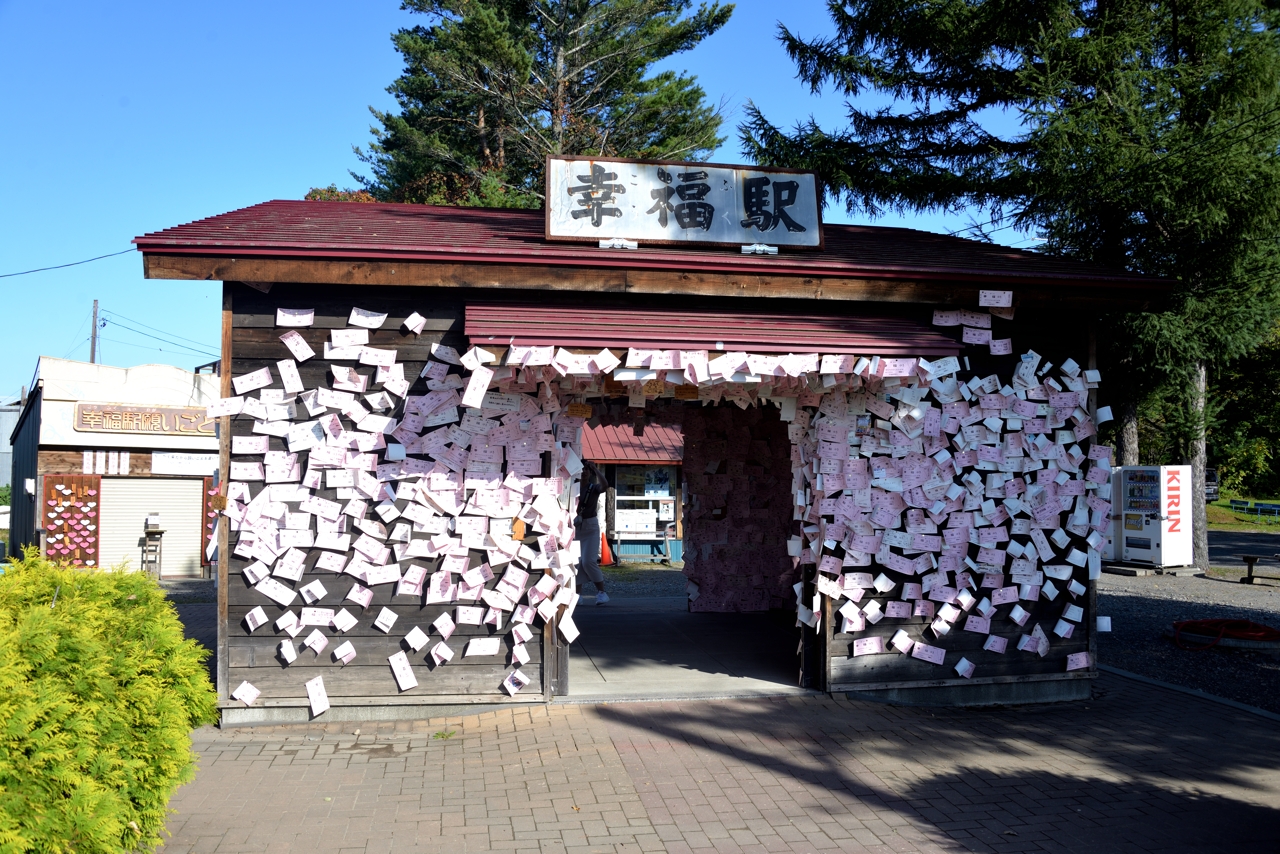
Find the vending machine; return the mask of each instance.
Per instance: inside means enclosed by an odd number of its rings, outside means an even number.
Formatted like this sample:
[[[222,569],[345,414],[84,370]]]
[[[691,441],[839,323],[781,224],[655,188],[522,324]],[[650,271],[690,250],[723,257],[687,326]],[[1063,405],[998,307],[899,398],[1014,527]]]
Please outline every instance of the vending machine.
[[[1158,567],[1188,566],[1193,562],[1192,505],[1193,488],[1191,466],[1137,466],[1115,468],[1111,480],[1113,493],[1110,530],[1104,555],[1107,560],[1146,563]]]

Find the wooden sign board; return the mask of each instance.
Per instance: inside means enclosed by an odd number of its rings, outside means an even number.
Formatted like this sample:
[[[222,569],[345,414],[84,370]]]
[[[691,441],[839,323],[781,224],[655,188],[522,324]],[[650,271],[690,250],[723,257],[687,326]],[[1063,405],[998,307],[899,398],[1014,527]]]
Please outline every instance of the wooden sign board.
[[[548,240],[587,241],[622,239],[648,244],[765,245],[822,249],[821,187],[814,172],[704,163],[549,157],[546,170],[546,236]]]

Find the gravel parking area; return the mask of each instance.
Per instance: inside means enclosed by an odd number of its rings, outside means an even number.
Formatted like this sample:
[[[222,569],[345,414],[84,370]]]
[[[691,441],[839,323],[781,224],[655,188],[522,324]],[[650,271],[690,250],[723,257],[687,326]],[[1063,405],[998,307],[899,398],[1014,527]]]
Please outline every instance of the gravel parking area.
[[[1280,713],[1280,655],[1217,648],[1200,651],[1180,649],[1163,634],[1175,621],[1195,619],[1238,618],[1280,628],[1280,588],[1274,581],[1245,585],[1228,578],[1155,576],[1129,577],[1104,574],[1098,584],[1098,614],[1113,617],[1113,632],[1099,634],[1099,663]]]

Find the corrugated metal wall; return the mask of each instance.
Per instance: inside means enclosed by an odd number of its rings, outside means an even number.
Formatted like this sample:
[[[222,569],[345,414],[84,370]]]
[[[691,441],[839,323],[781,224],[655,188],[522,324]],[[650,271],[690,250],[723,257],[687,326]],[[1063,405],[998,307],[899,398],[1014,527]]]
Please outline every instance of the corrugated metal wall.
[[[198,577],[202,575],[201,561],[202,479],[104,477],[102,481],[101,529],[99,550],[102,566],[115,566],[127,561],[131,569],[141,569],[142,538],[146,516],[152,513],[160,514],[163,529],[161,573],[163,577]]]
[[[11,504],[10,554],[18,552],[23,546],[37,544],[36,525],[38,512],[36,504],[41,491],[39,482],[34,484],[34,494],[28,494],[25,487],[26,480],[37,481],[38,446],[42,404],[41,390],[37,388],[33,390],[26,409],[13,436],[13,453],[11,471],[13,486]]]

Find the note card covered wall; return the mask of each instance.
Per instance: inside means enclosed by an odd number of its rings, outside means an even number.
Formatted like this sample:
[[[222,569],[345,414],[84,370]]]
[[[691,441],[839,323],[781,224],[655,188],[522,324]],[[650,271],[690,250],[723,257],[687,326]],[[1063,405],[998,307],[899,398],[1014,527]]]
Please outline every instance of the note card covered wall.
[[[556,396],[538,398],[538,384],[493,380],[495,373],[450,332],[460,312],[442,300],[373,299],[361,306],[317,299],[315,289],[277,288],[272,296],[235,285],[231,394],[209,410],[230,420],[229,475],[221,524],[229,526],[223,690],[244,703],[308,706],[314,715],[342,703],[543,699],[545,626],[558,617],[561,631],[572,638],[572,512],[579,461],[574,446],[580,420],[568,417]]]

